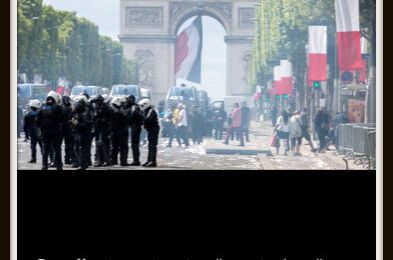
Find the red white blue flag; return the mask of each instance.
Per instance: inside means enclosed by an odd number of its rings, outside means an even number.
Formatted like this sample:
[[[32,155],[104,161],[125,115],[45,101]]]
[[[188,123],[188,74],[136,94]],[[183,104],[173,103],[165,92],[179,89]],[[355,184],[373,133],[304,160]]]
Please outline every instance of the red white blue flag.
[[[280,94],[287,94],[287,95],[291,94],[293,85],[293,81],[292,66],[291,62],[288,60],[281,60],[280,63],[280,75],[281,79],[280,88]]]
[[[185,29],[178,35],[176,40],[175,57],[175,79],[182,79],[198,83],[201,83],[201,63],[202,41],[202,25],[201,16],[198,16],[193,22],[192,24]]]
[[[308,55],[309,64],[308,71],[308,80],[312,82],[315,81],[327,81],[327,26],[309,26],[309,34]]]
[[[338,53],[338,63],[340,71],[350,71],[360,69],[362,68],[361,50],[360,41],[359,11],[359,0],[335,0],[336,18],[337,35]]]

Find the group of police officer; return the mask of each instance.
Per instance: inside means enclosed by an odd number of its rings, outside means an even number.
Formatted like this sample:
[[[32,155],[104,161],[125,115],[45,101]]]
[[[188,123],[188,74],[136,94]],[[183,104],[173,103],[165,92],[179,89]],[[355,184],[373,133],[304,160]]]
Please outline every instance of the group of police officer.
[[[80,170],[86,170],[89,166],[93,166],[92,162],[91,147],[94,140],[96,145],[94,167],[104,167],[117,165],[120,154],[120,166],[141,166],[139,147],[142,127],[146,128],[148,143],[148,159],[142,166],[147,167],[157,167],[157,147],[160,128],[158,114],[153,108],[149,99],[144,99],[137,103],[134,96],[110,98],[106,95],[100,95],[90,100],[88,94],[81,94],[72,99],[66,95],[62,97],[54,91],[49,91],[45,103],[41,105],[39,100],[31,100],[29,104],[30,110],[24,118],[24,131],[31,144],[31,159],[29,163],[37,163],[37,144],[41,147],[42,157],[42,170],[48,170],[49,166],[59,170],[63,170],[62,152],[61,148],[64,140],[65,150],[64,163]],[[133,164],[127,164],[129,133],[131,133],[131,144],[133,159]]]

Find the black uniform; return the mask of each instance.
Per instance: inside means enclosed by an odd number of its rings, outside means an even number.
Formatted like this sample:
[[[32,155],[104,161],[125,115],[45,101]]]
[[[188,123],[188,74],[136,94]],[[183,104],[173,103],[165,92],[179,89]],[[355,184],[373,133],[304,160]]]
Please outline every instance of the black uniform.
[[[24,129],[25,135],[27,139],[30,139],[31,157],[31,163],[35,163],[37,158],[36,159],[36,155],[37,149],[36,150],[37,142],[39,145],[42,152],[42,146],[40,136],[40,131],[36,124],[38,113],[37,109],[33,108],[32,107],[32,111],[29,112],[24,118]]]
[[[96,142],[97,164],[94,166],[105,166],[109,165],[111,161],[110,158],[110,137],[111,125],[110,127],[111,119],[111,109],[109,105],[103,103],[103,100],[101,100],[96,102],[96,105],[94,113],[94,134]]]
[[[126,112],[124,108],[113,105],[112,108],[112,128],[111,139],[112,143],[111,160],[111,164],[118,164],[117,158],[120,151],[120,162],[122,166],[126,166],[127,164],[128,137],[128,127],[127,116]]]
[[[132,102],[128,105],[127,112],[127,116],[128,122],[131,128],[131,144],[133,156],[133,164],[135,165],[139,165],[140,163],[140,152],[139,148],[141,132],[144,119],[143,114],[140,108],[136,103]]]
[[[80,101],[75,107],[75,111],[73,115],[73,125],[76,134],[75,139],[75,146],[74,146],[77,164],[79,165],[81,170],[84,170],[88,168],[91,159],[90,148],[92,136],[92,129],[93,121],[92,117],[91,112],[84,101]]]
[[[40,129],[42,135],[43,149],[43,170],[48,170],[48,157],[52,148],[54,152],[54,162],[58,170],[62,170],[61,148],[61,144],[62,138],[61,134],[62,114],[62,108],[60,105],[56,105],[54,100],[52,97],[53,103],[48,103],[44,104],[39,111],[37,117],[37,125]]]
[[[221,140],[223,135],[223,130],[225,121],[227,120],[227,116],[226,112],[222,109],[218,110],[215,110],[213,114],[213,118],[214,130],[215,128],[214,134],[215,140]]]
[[[246,141],[249,142],[249,128],[251,116],[250,112],[250,108],[246,105],[241,107],[241,126],[244,133],[245,133]]]
[[[148,157],[147,161],[143,166],[151,167],[155,167],[156,165],[157,153],[157,149],[159,133],[160,129],[158,115],[156,111],[150,107],[148,107],[144,112],[144,127],[147,131],[148,143]]]
[[[75,137],[72,130],[71,129],[71,121],[73,114],[73,113],[70,101],[68,97],[63,97],[63,103],[62,107],[63,111],[62,134],[62,140],[64,140],[65,146],[65,156],[64,158],[65,164],[71,164],[75,162],[74,143]]]
[[[194,145],[196,144],[200,144],[203,140],[202,141],[203,131],[203,125],[204,125],[202,113],[201,114],[198,110],[194,110],[193,113],[193,115],[191,119],[192,123],[191,124],[192,137]]]

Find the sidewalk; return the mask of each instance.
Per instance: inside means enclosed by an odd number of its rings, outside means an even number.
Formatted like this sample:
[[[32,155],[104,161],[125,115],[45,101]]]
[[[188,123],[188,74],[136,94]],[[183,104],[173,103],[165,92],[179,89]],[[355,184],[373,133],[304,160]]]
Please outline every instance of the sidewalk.
[[[272,156],[268,158],[265,156],[259,156],[265,169],[276,169],[307,170],[346,170],[346,164],[344,160],[342,155],[334,155],[335,150],[326,151],[325,153],[312,153],[310,147],[303,138],[303,144],[301,147],[300,151],[302,155],[300,156],[294,156],[290,151],[287,156],[281,155],[283,152],[281,148],[280,155],[276,155],[276,152],[274,148],[270,148]],[[269,132],[271,136],[273,132],[273,128],[270,123],[271,122],[263,121],[254,124],[255,130],[265,132]],[[362,170],[364,167],[356,165],[352,161],[348,161],[348,170]],[[317,147],[317,141],[313,140],[314,146]]]
[[[269,121],[256,122],[252,121],[250,129],[250,142],[246,142],[244,147],[239,146],[239,142],[235,140],[228,145],[223,144],[223,141],[209,139],[206,144],[206,154],[227,154],[250,155],[256,155],[261,163],[263,169],[270,170],[346,170],[346,165],[343,156],[339,156],[333,155],[334,151],[328,151],[325,153],[313,153],[307,143],[303,143],[301,147],[301,156],[297,156],[290,152],[285,157],[282,148],[279,155],[276,154],[275,148],[270,147],[270,144],[273,132],[273,128]],[[348,166],[349,170],[360,170],[364,168],[353,164],[353,161],[349,161]],[[316,147],[317,145],[317,141],[313,141]]]

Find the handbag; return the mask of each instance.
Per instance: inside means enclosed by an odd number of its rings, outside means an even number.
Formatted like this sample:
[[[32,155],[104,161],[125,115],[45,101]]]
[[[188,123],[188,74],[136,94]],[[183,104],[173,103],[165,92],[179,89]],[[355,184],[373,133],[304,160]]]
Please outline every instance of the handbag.
[[[271,147],[277,147],[279,145],[279,141],[277,137],[277,136],[276,132],[275,134],[273,134],[271,141]]]

